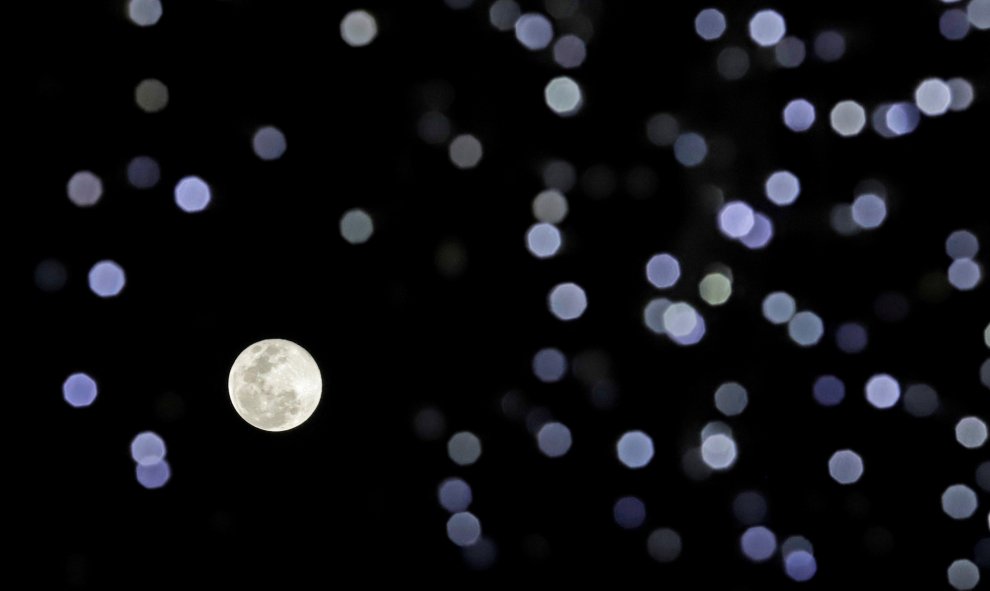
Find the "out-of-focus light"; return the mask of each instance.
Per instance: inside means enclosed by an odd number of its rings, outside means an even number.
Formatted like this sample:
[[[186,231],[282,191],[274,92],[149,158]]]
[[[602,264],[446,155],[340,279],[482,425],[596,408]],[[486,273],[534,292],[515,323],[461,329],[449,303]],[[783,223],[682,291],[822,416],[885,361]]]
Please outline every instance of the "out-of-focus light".
[[[378,31],[378,27],[377,22],[374,16],[365,10],[354,10],[346,14],[340,22],[340,34],[343,41],[348,45],[352,47],[363,47],[368,45],[377,37]]]
[[[433,110],[425,112],[421,115],[417,123],[417,132],[420,138],[425,142],[432,145],[440,145],[446,143],[449,138],[451,131],[451,124],[449,118],[441,112]]]
[[[169,100],[169,92],[167,87],[164,83],[157,79],[145,79],[138,83],[135,89],[135,101],[138,107],[143,111],[147,113],[156,113],[161,111],[167,107]]]
[[[880,196],[873,193],[866,193],[856,197],[852,204],[851,212],[854,223],[861,228],[866,229],[874,229],[882,225],[886,218],[887,214],[887,206],[885,200]]]
[[[570,116],[575,114],[581,109],[583,102],[583,94],[579,85],[572,78],[565,76],[553,78],[546,86],[544,92],[545,103],[556,114],[562,116]]]
[[[787,323],[791,320],[796,311],[796,303],[793,297],[785,292],[776,291],[769,294],[765,297],[762,303],[762,312],[764,317],[773,324],[779,325]]]
[[[727,382],[720,385],[717,389],[714,396],[715,404],[716,408],[723,414],[727,416],[735,416],[741,414],[745,409],[748,404],[748,394],[746,389],[740,384],[736,382]]]
[[[136,464],[135,473],[138,483],[146,489],[157,489],[163,487],[171,479],[171,469],[168,461],[164,459],[151,465]]]
[[[628,468],[633,469],[639,469],[645,467],[651,460],[654,454],[654,449],[652,440],[646,433],[637,430],[624,433],[617,442],[616,446],[616,450],[619,461]]]
[[[863,129],[866,123],[866,112],[862,105],[852,100],[844,100],[836,104],[830,112],[830,124],[835,132],[844,137],[850,137],[858,135]]]
[[[947,274],[949,283],[955,288],[961,291],[968,291],[973,289],[978,286],[982,279],[982,269],[979,263],[967,258],[955,259],[950,265]]]
[[[939,29],[942,36],[948,40],[960,40],[966,37],[970,29],[970,23],[968,18],[966,12],[960,9],[949,9],[942,14],[939,20]]]
[[[668,253],[661,253],[650,258],[646,266],[646,275],[649,282],[658,289],[664,289],[672,287],[676,284],[680,277],[681,271],[678,260],[672,255]]]
[[[559,349],[553,348],[545,348],[539,350],[534,356],[532,362],[532,368],[535,376],[541,381],[547,383],[559,382],[567,372],[567,358]]]
[[[455,463],[461,466],[466,466],[474,464],[480,458],[482,451],[482,447],[481,440],[474,434],[468,431],[461,431],[452,435],[449,439],[447,445],[448,457]]]
[[[470,134],[463,134],[455,137],[451,142],[449,146],[449,158],[456,167],[460,169],[467,169],[474,168],[481,161],[483,154],[483,150],[481,142],[474,136]]]
[[[34,276],[35,283],[38,288],[45,292],[52,293],[61,290],[66,284],[68,277],[67,269],[64,264],[57,260],[49,258],[39,262],[35,269]]]
[[[613,507],[613,517],[617,525],[625,529],[635,529],[641,526],[645,520],[646,516],[646,507],[642,500],[634,496],[626,496],[618,499]]]
[[[689,168],[699,166],[705,159],[708,153],[708,147],[704,137],[697,133],[691,132],[679,134],[673,145],[675,159],[682,165]]]
[[[577,174],[573,164],[565,160],[558,159],[549,161],[543,166],[541,174],[545,186],[549,188],[553,188],[565,193],[571,190],[575,186],[577,179]]]
[[[95,380],[86,373],[78,372],[70,375],[64,382],[62,388],[64,400],[71,406],[76,408],[89,407],[95,400],[98,393],[98,389]]]
[[[990,0],[971,0],[967,7],[967,16],[971,24],[976,28],[982,30],[986,30],[990,29]]]
[[[813,546],[807,538],[799,535],[790,536],[781,543],[781,554],[785,557],[794,552],[803,551],[813,555]]]
[[[461,478],[452,477],[446,479],[439,485],[437,494],[440,505],[446,510],[451,513],[456,513],[466,511],[473,499],[473,494],[470,485]]]
[[[975,234],[967,230],[956,230],[949,235],[945,243],[945,252],[951,259],[972,258],[978,254],[979,248],[979,241]]]
[[[548,305],[553,315],[559,319],[565,321],[574,320],[582,316],[587,308],[587,298],[584,290],[576,284],[568,282],[556,285],[550,292],[548,298]]]
[[[862,352],[866,347],[868,343],[868,334],[866,328],[861,324],[853,322],[841,324],[836,332],[835,337],[836,343],[839,349],[846,353],[853,354]]]
[[[163,9],[160,0],[129,0],[127,10],[128,16],[132,23],[141,27],[149,27],[157,24],[163,14]]]
[[[730,435],[718,433],[705,438],[701,446],[701,451],[702,459],[707,466],[714,470],[725,470],[731,467],[735,463],[737,456],[737,446],[735,441]]]
[[[553,50],[554,61],[563,68],[571,69],[579,67],[584,63],[587,53],[585,42],[579,37],[575,35],[568,34],[561,37],[554,43]]]
[[[462,549],[462,554],[467,566],[474,570],[486,570],[492,567],[495,563],[497,556],[497,546],[491,538],[481,535],[475,543]]]
[[[539,450],[548,457],[553,458],[561,457],[567,453],[572,445],[572,437],[570,429],[562,423],[556,422],[546,422],[539,430],[537,434],[537,442]]]
[[[786,555],[785,560],[785,572],[790,579],[799,582],[807,581],[813,578],[817,570],[817,564],[816,560],[812,554],[804,550],[797,550]]]
[[[653,333],[662,334],[666,331],[663,326],[663,314],[667,308],[672,302],[665,298],[656,298],[648,302],[644,308],[643,317],[644,323]]]
[[[286,152],[287,145],[285,136],[281,130],[273,126],[265,126],[258,129],[253,136],[252,141],[252,148],[257,157],[263,160],[268,161],[279,159]]]
[[[676,302],[671,304],[663,311],[663,324],[665,333],[676,343],[683,345],[693,345],[700,341],[704,334],[704,323],[703,319],[693,306],[685,302]]]
[[[816,345],[820,340],[824,333],[824,326],[820,317],[815,313],[808,311],[803,311],[795,314],[788,323],[788,334],[792,341],[803,347],[808,347]]]
[[[467,511],[463,511],[453,514],[448,520],[446,526],[448,538],[457,546],[466,547],[475,544],[479,539],[481,535],[481,525],[480,520],[472,513]]]
[[[138,464],[148,466],[155,464],[163,460],[166,454],[166,448],[164,440],[156,433],[149,431],[144,431],[135,436],[130,445],[130,451],[132,459]]]
[[[964,447],[970,449],[975,449],[984,445],[988,438],[988,428],[986,422],[976,417],[972,416],[961,419],[955,426],[955,432],[956,440]]]
[[[368,241],[373,234],[374,230],[373,220],[369,214],[363,210],[358,208],[347,210],[342,216],[339,223],[339,230],[341,235],[344,240],[351,244],[362,244]]]
[[[745,49],[735,46],[728,46],[721,50],[716,59],[716,66],[719,73],[724,79],[731,81],[738,80],[744,77],[748,71],[750,66],[750,61],[749,56]]]
[[[867,401],[873,406],[878,409],[887,409],[892,407],[899,401],[901,394],[900,384],[891,376],[887,374],[878,374],[871,377],[866,383],[865,390]]]
[[[990,461],[984,461],[977,467],[975,476],[976,482],[984,491],[990,492]]]
[[[160,179],[160,167],[156,160],[147,156],[136,156],[128,163],[126,173],[128,181],[133,188],[140,189],[150,189],[157,185]]]
[[[808,101],[804,99],[794,99],[787,103],[782,112],[782,117],[785,124],[790,130],[798,133],[806,131],[812,127],[816,119],[816,111],[813,105]]]
[[[755,222],[754,211],[748,204],[742,201],[730,201],[721,208],[718,214],[718,225],[721,232],[728,237],[735,239],[741,238],[747,234],[753,229]]]
[[[955,589],[959,591],[968,591],[976,588],[980,581],[980,571],[976,564],[967,559],[959,559],[952,562],[947,570],[947,576],[949,584]]]
[[[413,430],[418,438],[425,441],[434,441],[440,439],[443,435],[446,429],[446,421],[442,412],[438,409],[434,407],[427,407],[418,411],[413,418]]]
[[[914,131],[917,127],[920,121],[919,111],[913,104],[905,102],[900,102],[892,105],[887,109],[884,118],[884,123],[893,135],[900,136],[908,134]]]
[[[739,239],[741,243],[749,249],[756,250],[764,248],[771,240],[773,236],[773,224],[767,216],[758,212],[754,212],[754,223],[752,229]]]
[[[741,492],[733,499],[732,510],[734,515],[739,522],[744,525],[750,526],[758,524],[764,521],[768,513],[768,507],[765,497],[759,492],[750,490]]]
[[[544,15],[537,13],[527,13],[521,15],[514,23],[515,34],[517,39],[523,46],[532,51],[540,50],[545,48],[549,45],[553,38],[554,33],[552,24]]]
[[[862,458],[856,453],[851,450],[846,449],[835,452],[830,458],[828,463],[829,473],[832,478],[840,484],[847,485],[855,483],[862,477],[864,470],[864,466]]]
[[[906,389],[903,396],[904,400],[903,402],[905,411],[915,417],[922,418],[930,416],[938,410],[939,405],[939,401],[937,393],[933,388],[925,384],[913,384]]]
[[[727,302],[731,296],[732,292],[732,282],[726,275],[720,272],[714,272],[706,275],[699,284],[699,294],[702,300],[708,304],[714,306],[718,306]]]
[[[500,31],[505,32],[513,30],[516,22],[521,15],[521,11],[518,3],[513,0],[496,0],[489,9],[489,21],[494,28]]]
[[[786,33],[786,24],[782,15],[776,11],[767,9],[756,12],[749,22],[749,37],[758,45],[764,47],[769,47],[777,44],[783,38]]]
[[[765,182],[765,193],[768,199],[777,205],[782,206],[790,205],[796,200],[800,193],[800,183],[797,177],[789,171],[785,170],[773,172]]]
[[[70,178],[66,186],[67,195],[70,201],[77,206],[82,207],[89,207],[94,205],[101,199],[103,192],[103,184],[101,179],[95,174],[89,171],[84,170],[75,173]]]
[[[646,128],[647,136],[650,142],[659,147],[668,147],[674,144],[678,137],[680,132],[680,127],[676,117],[668,113],[658,113],[647,119]]]
[[[972,103],[975,97],[975,93],[972,84],[962,78],[954,78],[947,81],[947,83],[950,88],[952,97],[949,110],[960,111],[967,109]]]
[[[680,555],[682,551],[682,541],[681,537],[675,530],[668,528],[659,528],[650,533],[647,539],[647,550],[649,555],[658,562],[663,563],[667,563],[675,561]]]
[[[88,283],[91,290],[97,295],[104,298],[115,297],[122,291],[126,283],[126,279],[124,271],[122,267],[112,260],[104,260],[96,263],[90,270],[88,276]]]
[[[720,38],[726,30],[727,26],[725,15],[717,9],[713,8],[707,8],[700,11],[697,15],[694,21],[695,30],[699,37],[706,41],[713,41]]]
[[[944,492],[941,498],[942,508],[945,513],[951,518],[957,520],[962,520],[970,518],[976,511],[978,504],[976,493],[969,487],[963,484],[957,484],[948,487]]]
[[[804,42],[798,38],[789,36],[782,39],[774,48],[775,59],[780,66],[787,68],[795,68],[799,66],[804,62],[806,55],[806,47]]]
[[[862,230],[853,219],[852,212],[852,205],[840,203],[835,205],[830,212],[830,224],[834,231],[843,236],[847,236],[854,235]]]
[[[717,421],[710,421],[703,426],[700,432],[700,440],[702,442],[712,436],[718,434],[726,435],[731,437],[733,433],[732,429],[726,422],[715,420]]]
[[[826,30],[821,32],[815,37],[814,44],[814,52],[819,59],[825,62],[835,62],[842,58],[846,50],[846,43],[845,38],[840,32],[833,30]]]
[[[767,560],[775,554],[777,547],[777,539],[774,533],[764,526],[755,526],[747,529],[742,535],[740,541],[741,550],[746,557],[755,562],[761,562]]]
[[[542,259],[553,257],[559,250],[562,244],[562,239],[560,231],[553,225],[548,223],[539,223],[530,227],[526,235],[526,242],[528,250],[536,257]]]
[[[990,388],[990,357],[981,365],[980,372],[980,376],[982,384],[988,388]]]
[[[838,377],[831,375],[824,375],[817,378],[813,386],[813,397],[820,405],[828,407],[835,406],[842,402],[845,396],[845,385]]]
[[[546,189],[538,194],[534,199],[532,203],[532,209],[534,217],[539,221],[554,224],[558,224],[566,217],[569,208],[567,198],[559,191],[555,189]]]
[[[475,0],[444,0],[444,2],[450,9],[455,10],[464,10],[472,6]]]
[[[984,331],[984,340],[985,344],[989,349],[990,347],[990,323],[988,323],[988,324]]]
[[[951,89],[945,81],[937,78],[930,78],[921,82],[916,88],[914,94],[915,104],[922,113],[928,116],[939,116],[944,114],[948,111],[951,101]]]
[[[190,213],[195,213],[203,211],[209,204],[212,199],[212,193],[210,187],[204,180],[197,176],[188,176],[181,179],[176,185],[174,191],[174,199],[179,208],[185,212]]]

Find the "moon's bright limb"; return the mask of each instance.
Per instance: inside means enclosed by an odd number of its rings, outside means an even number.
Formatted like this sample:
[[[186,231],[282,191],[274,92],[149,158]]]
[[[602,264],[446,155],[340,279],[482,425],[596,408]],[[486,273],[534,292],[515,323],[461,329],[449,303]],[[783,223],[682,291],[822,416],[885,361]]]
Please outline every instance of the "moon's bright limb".
[[[297,427],[311,416],[320,401],[322,389],[322,380],[320,370],[312,356],[304,349],[295,343],[282,339],[266,339],[249,346],[235,359],[229,375],[228,388],[233,406],[239,415],[252,426],[268,431],[283,431]]]

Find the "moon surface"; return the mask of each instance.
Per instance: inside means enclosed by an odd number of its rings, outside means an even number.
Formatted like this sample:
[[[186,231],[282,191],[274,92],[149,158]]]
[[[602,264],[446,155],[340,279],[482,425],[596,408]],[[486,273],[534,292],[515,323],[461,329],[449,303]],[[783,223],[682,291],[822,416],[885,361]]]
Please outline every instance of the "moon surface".
[[[282,339],[267,339],[252,344],[239,354],[234,362],[229,375],[228,388],[232,404],[239,415],[252,426],[267,431],[283,431],[297,427],[308,419],[314,412],[321,398],[322,388],[322,377],[318,366],[313,358],[305,349],[293,342]]]

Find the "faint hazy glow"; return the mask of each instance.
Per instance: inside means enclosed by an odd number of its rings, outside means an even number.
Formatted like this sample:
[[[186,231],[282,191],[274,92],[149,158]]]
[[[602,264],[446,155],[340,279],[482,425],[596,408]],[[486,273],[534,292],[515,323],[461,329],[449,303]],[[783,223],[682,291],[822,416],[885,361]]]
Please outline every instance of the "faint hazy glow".
[[[442,482],[438,488],[438,499],[441,506],[449,512],[454,513],[466,511],[473,499],[472,489],[465,481],[459,478],[447,478]]]
[[[699,284],[699,293],[701,298],[710,305],[715,306],[721,305],[727,302],[731,296],[732,292],[732,282],[725,274],[718,272],[706,274]]]
[[[449,146],[449,155],[450,159],[455,166],[460,169],[469,169],[477,166],[481,159],[483,154],[482,144],[475,136],[468,134],[463,134],[455,137],[451,142]]]
[[[513,0],[496,0],[489,9],[489,20],[493,27],[500,31],[505,32],[512,30],[521,13],[518,3]]]
[[[553,54],[555,62],[562,67],[570,69],[580,67],[586,59],[586,46],[584,41],[579,37],[569,34],[561,37],[554,43]]]
[[[638,498],[634,496],[626,496],[618,499],[613,507],[613,516],[616,524],[625,529],[634,529],[640,527],[646,519],[646,511],[645,504]]]
[[[356,208],[345,212],[341,218],[339,224],[340,233],[344,240],[351,244],[361,244],[367,242],[374,232],[373,219],[363,210]]]
[[[824,333],[824,326],[820,317],[814,313],[809,311],[803,311],[795,314],[788,323],[788,333],[790,338],[797,344],[804,347],[808,347],[818,344]]]
[[[795,68],[799,66],[804,62],[806,55],[806,47],[804,42],[798,38],[789,36],[782,39],[774,48],[775,58],[778,64],[786,68]]]
[[[464,511],[453,514],[448,520],[446,526],[448,538],[457,546],[466,547],[475,544],[481,536],[481,524],[478,518],[470,512]]]
[[[683,302],[671,303],[664,311],[663,316],[663,321],[664,331],[669,335],[673,337],[685,337],[689,335],[694,331],[699,319],[697,312],[690,304]]]
[[[717,389],[714,396],[716,408],[722,413],[727,416],[735,416],[741,414],[748,404],[748,394],[746,389],[740,384],[736,382],[727,382],[720,385]]]
[[[939,29],[942,36],[949,40],[960,40],[966,37],[970,29],[970,23],[966,13],[960,9],[949,9],[942,14],[939,20]]]
[[[978,503],[976,494],[972,489],[965,485],[961,484],[957,484],[948,487],[944,492],[941,498],[942,507],[944,512],[950,517],[957,520],[969,519],[976,511]]]
[[[566,454],[569,450],[572,444],[572,438],[570,429],[563,424],[558,422],[547,422],[539,430],[537,434],[537,442],[539,450],[545,455],[552,458],[560,457]]]
[[[352,47],[361,47],[366,46],[372,42],[376,37],[378,33],[378,28],[376,19],[369,13],[363,10],[355,10],[347,13],[341,21],[340,26],[340,33],[341,37],[346,44]]]
[[[816,112],[814,106],[808,101],[804,99],[795,99],[787,103],[783,111],[783,120],[785,124],[791,131],[798,132],[804,132],[811,128],[815,121],[816,117]]]
[[[163,9],[160,0],[130,0],[128,3],[128,18],[135,24],[142,27],[147,27],[155,25],[160,19],[163,13]]]
[[[755,222],[754,211],[749,205],[741,201],[730,201],[721,208],[718,215],[718,225],[722,233],[731,238],[737,239],[741,238],[750,232],[754,226]]]
[[[732,510],[737,520],[744,525],[754,525],[764,521],[767,515],[768,511],[766,500],[763,495],[755,491],[744,491],[735,496],[733,501]]]
[[[950,284],[957,289],[963,291],[973,290],[980,282],[982,278],[982,270],[980,265],[971,259],[965,258],[961,258],[953,261],[948,268],[948,279]]]
[[[885,409],[893,407],[898,401],[901,395],[901,391],[899,383],[891,376],[887,374],[879,374],[871,377],[865,386],[866,398],[871,405],[879,409]]]
[[[162,487],[171,479],[171,470],[168,461],[164,459],[160,461],[150,465],[137,464],[135,470],[136,474],[136,478],[140,485],[147,489],[157,489]]]
[[[485,570],[490,568],[494,565],[497,555],[497,546],[493,540],[485,536],[480,536],[478,540],[473,544],[467,547],[463,548],[462,553],[466,564],[471,568],[475,570]]]
[[[967,109],[973,102],[975,95],[972,84],[962,78],[954,78],[947,81],[952,94],[950,109],[954,111],[961,111]]]
[[[866,347],[868,343],[868,334],[865,327],[862,324],[851,322],[840,325],[835,334],[836,344],[841,351],[852,354],[862,352]]]
[[[990,347],[990,324],[988,324],[984,331],[984,340],[985,344],[989,349]]]
[[[990,388],[990,357],[981,365],[980,372],[981,381],[986,388]]]
[[[90,288],[96,295],[106,298],[117,296],[125,286],[126,280],[125,274],[121,266],[115,262],[110,260],[103,260],[93,265],[88,274],[88,283]]]
[[[988,436],[988,428],[986,423],[982,420],[972,416],[961,419],[955,426],[955,432],[956,440],[964,447],[971,449],[975,449],[982,446],[986,443]]]
[[[526,235],[526,242],[528,250],[536,257],[542,259],[554,256],[560,249],[562,242],[561,232],[554,225],[546,223],[541,223],[531,226]]]
[[[103,187],[102,180],[92,172],[83,170],[76,173],[71,176],[66,187],[68,197],[71,202],[80,207],[87,207],[95,205],[100,199],[103,193]]]
[[[971,0],[967,7],[967,15],[972,25],[981,30],[985,30],[990,29],[990,0]]]
[[[573,188],[577,179],[577,174],[575,168],[571,163],[564,160],[551,160],[545,164],[542,170],[542,176],[544,184],[548,187],[556,189],[563,192],[567,192]]]
[[[844,137],[849,137],[857,135],[861,132],[866,123],[866,113],[864,108],[857,102],[850,100],[846,100],[840,102],[835,105],[830,113],[830,122],[833,129],[840,135]]]
[[[544,92],[545,101],[549,108],[555,113],[562,116],[567,116],[575,114],[580,110],[583,100],[582,92],[580,87],[572,78],[565,76],[561,76],[553,79],[546,86]]]
[[[747,52],[742,48],[735,46],[729,46],[720,51],[716,59],[716,64],[719,74],[727,80],[738,80],[745,76],[749,69],[750,65],[750,60]]]
[[[782,170],[773,173],[768,177],[765,183],[765,193],[768,199],[774,203],[781,206],[789,205],[795,201],[800,193],[800,183],[797,177],[792,173],[786,170]]]
[[[754,212],[754,223],[750,231],[740,238],[740,242],[746,247],[754,250],[764,248],[771,240],[773,236],[773,224],[767,216],[761,213]]]
[[[794,552],[799,551],[804,551],[809,553],[813,553],[813,546],[808,539],[799,535],[787,537],[781,545],[781,554],[785,557]]]
[[[166,447],[163,439],[156,433],[150,431],[146,431],[138,434],[132,441],[130,445],[130,451],[132,459],[138,464],[148,466],[155,464],[163,460],[166,454]]]
[[[700,433],[700,441],[702,442],[712,436],[718,434],[726,435],[731,437],[733,433],[732,428],[725,422],[715,420],[717,421],[710,421],[703,426]]]
[[[980,581],[980,575],[979,568],[972,561],[965,559],[960,559],[952,562],[947,570],[947,576],[949,584],[955,589],[961,591],[968,591],[977,587]]]
[[[937,116],[942,115],[948,111],[951,101],[951,92],[950,88],[946,82],[937,78],[929,78],[920,83],[916,88],[914,95],[915,103],[920,111],[926,115],[931,116]]]
[[[904,394],[904,410],[913,416],[921,418],[930,416],[938,410],[939,405],[939,401],[937,393],[933,388],[925,384],[913,384],[907,388]]]
[[[726,18],[722,12],[714,8],[707,8],[700,11],[695,18],[694,25],[696,33],[703,39],[707,41],[712,41],[721,37],[724,33],[727,27]]]
[[[275,160],[281,157],[286,150],[287,145],[285,137],[282,131],[273,126],[265,126],[257,130],[252,139],[252,147],[254,152],[260,159],[268,161]]]
[[[135,101],[139,108],[148,113],[156,113],[161,111],[168,105],[169,99],[169,92],[167,86],[159,80],[155,79],[145,79],[138,83],[135,89]]]
[[[456,433],[449,438],[447,445],[448,457],[455,463],[462,466],[472,465],[478,460],[482,452],[482,448],[480,439],[472,433],[467,431],[462,431]]]
[[[534,199],[532,205],[533,216],[539,221],[554,224],[559,224],[566,216],[568,212],[568,202],[565,196],[559,191],[555,189],[548,189],[539,193]]]
[[[817,565],[816,560],[812,554],[804,550],[797,550],[786,555],[785,562],[785,572],[792,580],[800,582],[807,581],[814,577],[817,570]]]
[[[647,550],[650,556],[655,560],[662,563],[667,563],[672,562],[680,556],[682,549],[682,541],[680,536],[675,530],[668,528],[659,528],[650,533],[647,539]]]
[[[674,143],[674,151],[675,159],[681,164],[686,167],[695,167],[701,164],[705,159],[708,153],[708,149],[706,141],[699,133],[689,132],[678,136]]]
[[[893,104],[886,111],[884,122],[891,133],[898,136],[905,135],[914,131],[920,122],[920,118],[918,110],[913,104],[902,102]]]
[[[54,292],[63,288],[67,281],[68,275],[65,265],[56,259],[46,259],[39,262],[35,269],[34,278],[36,286],[41,290],[47,292]]]
[[[777,44],[783,37],[786,33],[786,24],[783,16],[773,10],[761,10],[754,15],[749,22],[749,34],[752,40],[760,46],[767,47]]]
[[[833,454],[829,460],[828,465],[830,475],[834,480],[840,484],[847,485],[857,482],[862,476],[864,471],[864,467],[862,459],[857,453],[847,449],[838,451]]]
[[[840,379],[832,375],[824,375],[817,378],[813,386],[813,395],[816,401],[823,406],[829,407],[838,405],[845,398],[845,385]]]
[[[827,30],[818,34],[814,41],[814,51],[818,58],[826,62],[833,62],[841,59],[844,54],[846,49],[845,37],[837,31],[831,30]]]
[[[951,233],[946,240],[945,247],[946,254],[953,259],[968,258],[972,258],[976,256],[979,250],[979,242],[975,234],[967,230],[958,230]]]
[[[663,314],[672,301],[665,298],[657,298],[652,300],[644,307],[643,318],[645,325],[652,331],[658,334],[664,334],[663,319]]]
[[[445,143],[449,138],[451,131],[451,124],[449,118],[439,111],[427,111],[420,116],[417,125],[417,132],[420,138],[425,142],[432,145],[439,145]]]
[[[181,179],[176,185],[174,191],[174,199],[179,208],[188,213],[194,213],[202,211],[208,206],[212,198],[211,190],[208,184],[199,177],[195,176],[188,176]]]
[[[128,163],[126,172],[128,181],[135,189],[150,189],[157,185],[160,179],[160,168],[156,160],[147,156],[137,156]]]
[[[664,289],[669,288],[675,285],[679,279],[681,272],[679,263],[677,259],[668,253],[661,253],[650,258],[646,266],[646,275],[649,282],[656,287],[660,289]]]
[[[990,461],[985,461],[977,467],[976,474],[976,482],[984,491],[990,492]]]
[[[737,455],[737,447],[735,442],[729,435],[718,433],[705,438],[701,446],[701,451],[702,459],[706,465],[715,470],[725,470],[732,466],[735,462]]]
[[[861,228],[866,229],[874,229],[882,225],[887,215],[887,208],[885,200],[881,197],[872,193],[866,193],[856,197],[852,205],[851,213],[854,223]]]
[[[777,540],[775,534],[770,530],[762,526],[755,526],[749,528],[742,534],[740,543],[742,551],[746,557],[753,561],[758,562],[767,560],[776,552],[777,546]]]
[[[654,454],[654,449],[652,439],[645,433],[637,430],[624,433],[617,442],[616,447],[617,454],[620,462],[630,469],[637,469],[642,468],[650,462]]]
[[[532,368],[535,376],[542,382],[549,383],[560,381],[566,373],[567,367],[567,361],[566,357],[559,349],[553,348],[545,348],[538,351],[534,356],[532,362]]]
[[[413,416],[413,429],[417,437],[425,441],[431,441],[436,440],[443,436],[446,426],[446,422],[443,414],[437,409],[433,407],[428,407],[420,410]]]
[[[764,299],[762,303],[762,312],[764,317],[770,322],[777,325],[784,324],[790,321],[796,312],[796,303],[793,297],[786,293],[778,291],[768,294]]]
[[[675,117],[668,113],[659,113],[650,117],[646,124],[647,136],[650,142],[657,146],[666,147],[673,145],[679,135],[680,129],[679,123]]]
[[[852,206],[848,204],[844,204],[840,203],[835,205],[830,212],[830,224],[835,231],[840,235],[847,236],[855,234],[861,230],[853,219],[852,212]]]
[[[546,48],[550,43],[553,37],[553,28],[551,23],[544,15],[537,13],[527,13],[520,16],[514,23],[515,33],[517,40],[526,48],[534,51]]]
[[[559,284],[552,289],[548,297],[548,304],[551,311],[558,319],[566,321],[577,319],[584,313],[587,307],[587,298],[584,290],[576,284],[568,282]]]
[[[90,406],[96,399],[98,391],[96,381],[88,375],[80,372],[71,374],[64,382],[62,388],[64,400],[70,405],[77,408]]]

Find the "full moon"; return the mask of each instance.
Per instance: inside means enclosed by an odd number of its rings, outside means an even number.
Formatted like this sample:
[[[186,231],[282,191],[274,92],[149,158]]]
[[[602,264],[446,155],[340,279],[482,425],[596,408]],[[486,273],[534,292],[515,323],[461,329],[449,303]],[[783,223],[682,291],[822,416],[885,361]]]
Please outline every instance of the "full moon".
[[[282,339],[267,339],[252,344],[239,354],[234,362],[229,375],[228,390],[234,408],[243,419],[254,427],[268,431],[283,431],[297,427],[311,416],[320,401],[322,389],[322,377],[318,366],[313,358],[305,349],[293,342]]]

